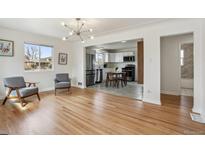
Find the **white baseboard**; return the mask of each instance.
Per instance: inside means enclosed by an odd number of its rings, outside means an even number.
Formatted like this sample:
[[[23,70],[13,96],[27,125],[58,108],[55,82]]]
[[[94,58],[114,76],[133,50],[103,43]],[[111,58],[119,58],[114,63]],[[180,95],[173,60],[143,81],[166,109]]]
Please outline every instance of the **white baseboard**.
[[[54,87],[52,87],[48,88],[40,89],[39,92],[43,92],[50,91],[54,90]]]
[[[200,114],[202,113],[200,109],[201,108],[193,107],[192,110],[192,112]]]
[[[173,91],[161,90],[161,94],[173,95],[180,96],[180,93],[177,91]]]
[[[48,88],[41,89],[38,91],[43,92],[55,90],[54,87],[52,87]],[[73,87],[84,89],[84,87],[75,85],[70,86]]]
[[[84,86],[72,85],[72,87],[74,87],[84,89],[85,87]]]
[[[153,100],[149,99],[143,98],[143,102],[148,103],[154,104],[157,105],[161,105],[161,101],[157,99],[154,100],[152,99]]]

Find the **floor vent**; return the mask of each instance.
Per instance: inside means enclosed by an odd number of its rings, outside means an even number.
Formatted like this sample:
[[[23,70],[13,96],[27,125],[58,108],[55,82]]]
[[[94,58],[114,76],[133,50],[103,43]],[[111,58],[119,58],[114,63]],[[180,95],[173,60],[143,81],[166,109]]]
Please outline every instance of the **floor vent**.
[[[78,86],[82,86],[82,82],[78,82]]]
[[[205,117],[200,115],[201,114],[191,113],[190,114],[190,115],[193,121],[194,121],[205,124]]]

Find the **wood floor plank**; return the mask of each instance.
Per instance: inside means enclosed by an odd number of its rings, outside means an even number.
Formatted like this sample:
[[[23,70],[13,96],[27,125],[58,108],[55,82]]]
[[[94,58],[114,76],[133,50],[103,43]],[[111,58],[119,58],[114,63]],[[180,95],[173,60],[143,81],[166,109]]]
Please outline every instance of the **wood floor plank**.
[[[35,97],[28,98],[29,104],[22,108],[19,102],[13,101],[7,102],[5,106],[0,106],[0,133],[5,134],[68,134],[66,135],[75,134],[132,134],[205,134],[205,125],[192,121],[189,114],[191,111],[193,98],[189,97],[178,97],[166,95],[162,95],[161,102],[162,100],[162,106],[142,102],[137,100],[125,97],[116,96],[93,90],[94,89],[86,89],[72,88],[72,94],[68,94],[65,92],[59,92],[56,97],[53,92],[41,93],[41,99],[40,103]]]

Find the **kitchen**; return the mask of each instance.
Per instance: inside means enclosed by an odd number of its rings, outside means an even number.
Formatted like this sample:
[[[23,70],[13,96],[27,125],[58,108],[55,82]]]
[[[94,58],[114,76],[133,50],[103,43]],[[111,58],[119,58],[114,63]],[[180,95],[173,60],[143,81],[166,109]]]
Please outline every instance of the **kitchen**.
[[[139,84],[137,83],[138,79],[138,51],[138,42],[142,42],[141,38],[140,40],[133,40],[123,41],[106,44],[94,46],[87,47],[86,50],[86,86],[90,88],[94,88],[95,89],[100,90],[114,94],[124,95],[126,96],[131,95],[130,97],[141,99],[142,98],[143,84]],[[106,86],[106,82],[108,75],[109,72],[116,73],[126,72],[126,78],[127,86],[121,84],[121,86]]]

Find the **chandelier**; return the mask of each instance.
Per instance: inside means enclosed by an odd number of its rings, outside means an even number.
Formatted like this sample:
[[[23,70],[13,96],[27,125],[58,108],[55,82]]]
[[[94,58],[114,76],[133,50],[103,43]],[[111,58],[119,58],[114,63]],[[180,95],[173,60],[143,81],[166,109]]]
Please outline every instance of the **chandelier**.
[[[85,20],[81,20],[81,18],[77,18],[75,19],[76,21],[76,26],[74,28],[70,25],[66,24],[63,22],[60,24],[64,27],[68,29],[69,29],[69,36],[63,37],[62,40],[64,40],[64,41],[69,39],[70,37],[75,36],[79,37],[79,38],[82,43],[86,43],[84,42],[88,39],[94,39],[94,37],[95,36],[91,35],[88,34],[92,34],[93,30],[94,29],[88,28],[87,29],[86,22]]]

